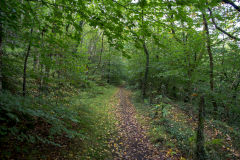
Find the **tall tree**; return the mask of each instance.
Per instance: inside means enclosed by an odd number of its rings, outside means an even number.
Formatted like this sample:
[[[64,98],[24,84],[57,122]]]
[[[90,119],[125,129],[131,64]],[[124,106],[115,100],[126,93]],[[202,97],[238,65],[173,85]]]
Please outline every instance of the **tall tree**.
[[[142,46],[144,50],[146,62],[145,66],[145,70],[143,79],[142,88],[142,94],[143,98],[146,98],[146,92],[148,81],[149,65],[149,53],[148,49],[146,45],[146,38],[145,40],[146,34],[145,36],[146,27],[147,27],[144,21],[144,14],[145,8],[147,4],[147,1],[145,0],[140,0],[140,2],[139,3],[142,10],[141,24],[142,40]]]
[[[2,69],[3,61],[2,63],[3,53],[2,45],[3,39],[3,30],[1,22],[0,23],[0,92],[2,92],[2,82],[3,80]]]
[[[206,45],[209,58],[209,73],[210,81],[209,79],[210,88],[212,92],[213,95],[214,92],[214,72],[213,74],[214,67],[213,56],[211,48],[211,39],[210,37],[208,24],[205,13],[202,12],[203,21],[205,34],[206,34]],[[212,95],[212,102],[214,109],[214,110],[216,113],[218,109],[217,104],[214,97]]]
[[[26,92],[26,83],[27,69],[27,64],[29,56],[31,50],[32,42],[32,38],[33,28],[31,28],[30,31],[30,35],[29,42],[25,56],[24,63],[23,75],[22,90],[22,94],[25,98]]]
[[[204,131],[205,115],[205,103],[203,95],[200,99],[199,105],[198,122],[197,134],[196,145],[196,160],[205,160],[207,158],[206,155],[205,146]]]

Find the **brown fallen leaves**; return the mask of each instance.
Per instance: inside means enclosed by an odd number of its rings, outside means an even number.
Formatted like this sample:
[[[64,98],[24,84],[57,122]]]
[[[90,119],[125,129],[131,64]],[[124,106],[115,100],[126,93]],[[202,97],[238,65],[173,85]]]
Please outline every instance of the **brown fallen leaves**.
[[[116,112],[115,113],[117,118],[119,122],[117,125],[119,133],[119,137],[116,138],[111,140],[109,144],[111,146],[112,150],[113,159],[116,160],[124,159],[133,160],[158,160],[165,159],[162,153],[159,152],[149,141],[146,135],[146,130],[140,125],[136,119],[136,112],[135,108],[130,101],[128,92],[122,88],[120,88],[119,93],[116,95],[120,98],[119,105],[115,107]]]

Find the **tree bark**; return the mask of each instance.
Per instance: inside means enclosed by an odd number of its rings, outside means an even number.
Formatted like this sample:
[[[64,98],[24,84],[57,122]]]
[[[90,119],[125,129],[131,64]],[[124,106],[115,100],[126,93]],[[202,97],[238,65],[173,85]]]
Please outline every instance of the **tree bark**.
[[[37,55],[34,55],[33,69],[34,71],[38,71],[39,66],[38,68],[39,64],[39,54],[37,52]]]
[[[237,100],[237,94],[238,92],[237,91],[240,84],[240,71],[239,71],[236,76],[236,78],[233,82],[231,86],[231,88],[233,91],[232,100],[232,104],[237,105],[236,98]]]
[[[111,65],[111,49],[109,46],[109,55],[108,59],[109,57],[108,61],[108,65],[107,63],[108,67],[107,70],[108,68],[107,82],[108,83],[110,83],[110,79]]]
[[[149,53],[147,48],[145,42],[143,42],[144,54],[145,52],[146,59],[145,72],[143,82],[142,91],[142,95],[144,99],[146,96],[147,81],[149,69]]]
[[[207,50],[209,57],[209,63],[210,71],[209,75],[210,79],[209,84],[210,82],[210,88],[213,93],[214,91],[214,80],[213,67],[214,69],[213,57],[211,47],[211,43],[209,31],[208,24],[204,13],[202,13],[203,19],[204,29],[206,33],[206,44]],[[212,102],[214,109],[214,110],[216,113],[218,109],[217,104],[213,96],[212,98]]]
[[[2,60],[3,54],[2,45],[3,35],[3,31],[2,24],[0,24],[0,93],[1,93],[3,88],[2,85],[3,78],[2,71],[2,67],[3,65]]]
[[[110,83],[110,79],[111,65],[111,60],[109,56],[108,67],[108,72],[107,83]]]
[[[42,62],[38,60],[38,64],[39,68],[38,66],[39,73],[38,82],[39,87],[38,92],[39,90],[39,95],[38,95],[40,98],[41,94],[42,90],[43,92],[43,76],[44,78],[43,71],[43,63]],[[42,30],[41,35],[41,51],[44,47],[44,38],[43,40],[44,36],[44,30]],[[54,31],[52,28],[52,33],[54,33]],[[40,56],[39,54],[39,56],[38,59]]]
[[[32,37],[33,28],[31,28],[30,33],[30,38],[28,46],[27,53],[26,53],[24,62],[23,77],[22,90],[22,94],[25,98],[26,92],[26,78],[27,64],[28,58],[30,53],[32,40],[31,41]]]
[[[204,98],[203,95],[200,99],[199,108],[198,127],[197,131],[196,148],[196,160],[204,160],[206,159],[206,155],[204,145],[204,123],[205,119],[204,114],[205,116],[205,109]]]

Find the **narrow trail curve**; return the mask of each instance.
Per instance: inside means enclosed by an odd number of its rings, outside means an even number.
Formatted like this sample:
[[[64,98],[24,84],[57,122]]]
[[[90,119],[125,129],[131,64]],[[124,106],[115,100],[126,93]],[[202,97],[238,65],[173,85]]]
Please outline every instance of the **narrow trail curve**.
[[[118,127],[119,133],[121,136],[120,140],[116,143],[118,143],[118,147],[115,147],[115,152],[119,154],[113,154],[114,160],[126,159],[127,160],[160,160],[165,159],[162,154],[158,152],[156,148],[152,145],[151,144],[146,136],[146,130],[137,122],[136,115],[136,110],[132,103],[130,101],[130,97],[129,99],[130,94],[126,89],[120,88],[118,93],[117,95],[120,101],[119,104],[116,109],[116,116],[119,122]]]

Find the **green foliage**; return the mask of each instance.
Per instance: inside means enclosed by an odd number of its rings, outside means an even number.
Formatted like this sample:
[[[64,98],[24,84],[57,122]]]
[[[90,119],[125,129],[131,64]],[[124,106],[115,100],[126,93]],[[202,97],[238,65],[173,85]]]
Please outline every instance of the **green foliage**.
[[[172,106],[170,105],[162,102],[159,104],[154,105],[152,109],[155,113],[154,117],[157,116],[158,113],[161,112],[161,117],[164,118],[169,114],[169,108]]]
[[[10,93],[5,93],[0,96],[1,103],[0,112],[1,118],[0,120],[2,125],[0,126],[1,142],[5,142],[9,141],[9,145],[13,141],[15,144],[9,153],[4,151],[0,158],[12,157],[15,154],[25,154],[23,153],[33,154],[30,148],[26,148],[24,152],[21,150],[17,151],[17,148],[21,147],[21,142],[28,146],[43,144],[47,147],[48,145],[58,147],[64,147],[61,145],[65,145],[66,141],[59,141],[58,138],[64,139],[67,138],[72,142],[76,141],[81,144],[81,146],[85,150],[79,150],[75,144],[68,146],[73,149],[75,157],[93,157],[91,158],[107,157],[111,156],[110,152],[105,151],[110,149],[107,145],[108,139],[115,134],[113,117],[109,117],[108,112],[111,112],[111,108],[113,104],[109,103],[109,101],[116,90],[114,87],[106,87],[106,89],[102,87],[92,86],[92,88],[88,89],[79,96],[79,95],[70,98],[66,103],[62,102],[58,105],[54,102],[48,101],[41,99],[33,99],[30,97],[15,96]],[[66,156],[67,153],[63,150],[62,156]],[[71,103],[70,107],[65,104]],[[117,103],[115,99],[113,103]],[[89,100],[90,97],[93,100]],[[15,137],[13,139],[9,137]],[[43,149],[42,152],[46,152]],[[34,154],[39,154],[38,152]]]
[[[82,93],[81,97],[77,96],[74,99],[74,104],[77,105],[70,107],[74,110],[78,110],[80,121],[80,127],[84,130],[86,138],[83,143],[82,150],[80,150],[77,147],[75,151],[76,153],[76,157],[79,157],[81,159],[100,159],[111,158],[111,150],[108,145],[109,139],[116,136],[116,130],[115,126],[116,120],[111,113],[113,110],[112,106],[117,104],[117,99],[112,97],[116,91],[116,88],[111,86],[106,86],[105,88],[96,86],[91,89],[93,90],[87,90],[83,93]],[[91,94],[95,95],[93,98]]]
[[[0,130],[1,140],[8,140],[10,135],[16,137],[11,141],[24,142],[29,144],[46,143],[55,145],[62,145],[54,140],[61,136],[73,139],[78,136],[80,140],[85,139],[84,131],[75,130],[75,126],[83,126],[87,128],[92,125],[94,118],[86,117],[86,121],[79,117],[78,113],[87,114],[96,114],[86,109],[78,108],[71,98],[79,94],[85,99],[94,98],[106,92],[97,86],[103,86],[107,84],[120,85],[126,82],[130,88],[137,90],[138,98],[142,103],[141,90],[146,93],[144,101],[145,105],[151,105],[151,117],[160,120],[153,123],[165,125],[160,127],[155,125],[154,138],[158,133],[163,133],[178,142],[177,148],[181,148],[183,153],[187,155],[187,150],[191,150],[190,158],[194,147],[189,137],[194,137],[191,130],[184,124],[175,121],[170,118],[173,107],[167,104],[173,100],[177,100],[182,104],[178,108],[188,113],[195,118],[200,95],[205,95],[206,105],[206,117],[210,119],[214,118],[213,124],[223,133],[232,137],[232,148],[240,148],[238,128],[239,124],[240,78],[240,59],[239,38],[238,11],[233,7],[235,2],[221,3],[217,0],[209,2],[195,0],[173,1],[151,1],[147,0],[131,1],[108,1],[70,0],[52,1],[46,0],[34,1],[2,0],[0,4],[0,94],[1,101],[0,112]],[[223,139],[220,137],[215,138],[206,143],[210,157],[214,159],[225,155],[218,156],[217,151],[221,145],[216,139]],[[204,32],[208,30],[203,24],[203,15],[209,27],[209,35]],[[103,157],[93,150],[92,157]],[[80,111],[70,110],[74,106]],[[91,102],[84,102],[87,107]],[[39,129],[39,135],[34,133]],[[169,146],[175,146],[171,141]],[[46,135],[42,130],[48,131]],[[6,155],[12,154],[7,151]],[[164,142],[168,143],[165,137]],[[89,94],[84,93],[89,90]]]
[[[68,109],[64,106],[58,106],[53,104],[49,102],[44,101],[45,104],[40,104],[30,97],[26,99],[18,96],[15,96],[9,93],[5,93],[0,96],[1,102],[1,121],[5,124],[1,126],[1,132],[2,138],[8,138],[5,136],[13,135],[11,136],[16,136],[17,139],[21,141],[26,141],[30,143],[36,143],[35,140],[39,140],[45,143],[49,143],[56,144],[51,141],[50,137],[56,135],[64,135],[70,138],[77,136],[83,136],[83,135],[73,130],[69,127],[74,123],[79,123],[78,118],[77,120],[78,115],[74,112]],[[34,130],[35,127],[37,127],[38,123],[44,123],[50,126],[49,137],[42,137],[41,132],[40,135],[35,135],[29,130]]]
[[[177,155],[191,159],[194,157],[196,146],[196,136],[195,127],[196,123],[195,116],[198,112],[191,111],[193,106],[189,106],[188,104],[182,104],[181,102],[181,107],[174,102],[168,99],[168,104],[162,102],[166,101],[162,96],[156,96],[162,101],[158,104],[152,104],[152,110],[149,109],[149,104],[144,105],[140,103],[141,99],[139,99],[140,93],[136,92],[133,99],[134,103],[137,108],[138,113],[147,117],[150,117],[149,121],[143,123],[143,125],[149,126],[149,137],[152,142],[162,150],[169,150],[166,152],[176,152]],[[205,145],[208,159],[218,159],[225,158],[236,159],[236,155],[233,153],[231,148],[238,148],[238,144],[239,134],[236,129],[231,127],[227,124],[223,122],[216,120],[212,120],[206,119],[205,130],[204,128],[206,138]],[[168,114],[161,116],[160,114],[156,117],[156,111],[160,111],[165,104]]]

